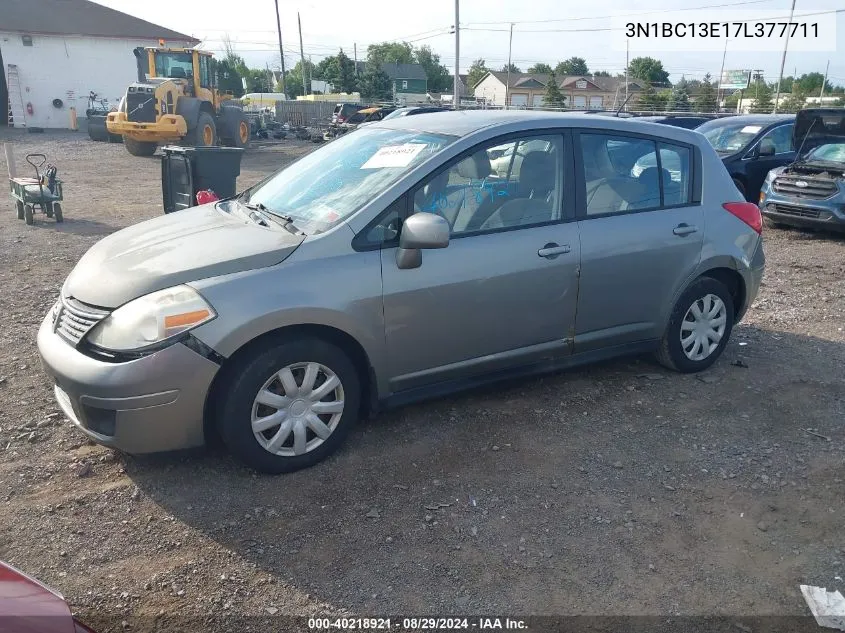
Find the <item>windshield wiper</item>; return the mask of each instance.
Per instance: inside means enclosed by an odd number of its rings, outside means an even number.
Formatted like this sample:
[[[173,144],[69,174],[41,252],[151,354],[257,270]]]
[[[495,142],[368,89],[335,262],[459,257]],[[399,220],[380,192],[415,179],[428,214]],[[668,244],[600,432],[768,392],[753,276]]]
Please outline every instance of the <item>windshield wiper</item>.
[[[273,222],[293,233],[298,234],[303,232],[296,226],[294,218],[289,215],[270,209],[260,202],[251,203],[240,200],[241,204],[252,212],[249,216],[255,220],[257,216],[262,220],[264,225],[267,225],[268,216],[271,216]]]

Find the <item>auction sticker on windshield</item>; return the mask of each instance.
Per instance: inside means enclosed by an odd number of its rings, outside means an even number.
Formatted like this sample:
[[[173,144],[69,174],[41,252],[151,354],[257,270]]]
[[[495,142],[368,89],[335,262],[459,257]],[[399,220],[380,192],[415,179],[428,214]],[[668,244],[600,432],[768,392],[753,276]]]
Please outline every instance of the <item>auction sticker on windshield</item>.
[[[372,169],[396,167],[407,167],[411,162],[426,146],[426,144],[414,143],[407,143],[400,145],[386,146],[381,148],[368,160],[361,167],[361,169]]]
[[[752,125],[748,125],[741,129],[741,133],[746,134],[755,134],[759,133],[762,128],[761,126]]]

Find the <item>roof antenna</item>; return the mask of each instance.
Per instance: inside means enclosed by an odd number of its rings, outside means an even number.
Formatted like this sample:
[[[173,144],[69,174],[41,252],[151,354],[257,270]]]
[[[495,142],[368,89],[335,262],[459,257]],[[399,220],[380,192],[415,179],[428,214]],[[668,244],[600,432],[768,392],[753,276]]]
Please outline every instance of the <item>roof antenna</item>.
[[[616,111],[614,116],[619,117],[620,113],[633,95],[633,93],[632,93],[628,95],[624,101]]]

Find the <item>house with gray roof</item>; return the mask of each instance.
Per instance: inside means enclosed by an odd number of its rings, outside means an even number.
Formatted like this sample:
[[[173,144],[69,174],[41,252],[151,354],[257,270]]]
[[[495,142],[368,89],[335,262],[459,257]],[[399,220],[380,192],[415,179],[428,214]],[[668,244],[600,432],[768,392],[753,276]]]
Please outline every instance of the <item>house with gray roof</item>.
[[[473,87],[476,99],[482,99],[491,105],[504,106],[507,98],[511,107],[525,108],[544,107],[543,101],[550,76],[545,74],[513,73],[490,71]],[[583,75],[556,77],[556,82],[565,99],[566,104],[570,109],[593,110],[614,109],[620,107],[625,100],[626,90],[624,78]],[[627,89],[629,95],[640,92],[644,87],[639,80],[629,79]]]
[[[163,44],[172,47],[193,47],[200,41],[193,37],[87,0],[1,0],[0,5],[0,101],[6,124],[16,127],[69,128],[73,112],[81,119],[85,117],[89,95],[92,91],[116,107],[127,86],[138,77],[133,48]]]

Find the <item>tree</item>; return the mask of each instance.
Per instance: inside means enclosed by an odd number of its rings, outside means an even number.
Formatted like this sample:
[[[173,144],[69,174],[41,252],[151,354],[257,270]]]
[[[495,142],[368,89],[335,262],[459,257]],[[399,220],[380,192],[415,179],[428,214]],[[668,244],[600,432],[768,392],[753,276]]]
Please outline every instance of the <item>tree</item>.
[[[359,79],[361,96],[370,100],[389,100],[393,99],[393,87],[390,79],[386,73],[382,70],[380,65],[367,62],[364,72]]]
[[[556,74],[563,76],[570,75],[587,75],[589,72],[586,62],[583,58],[577,57],[572,57],[559,63],[558,63],[554,70]]]
[[[739,103],[739,97],[741,93],[738,90],[725,97],[724,101],[725,103],[725,108],[731,111],[736,111]]]
[[[467,87],[469,91],[473,91],[475,87],[489,71],[483,58],[479,58],[474,61],[469,68],[467,80],[468,85]]]
[[[285,87],[287,95],[294,97],[301,95],[306,94],[303,82],[303,73],[302,64],[300,60],[292,69],[287,71],[285,75]],[[310,80],[313,76],[314,66],[311,62],[306,61],[305,66],[305,81],[310,85]]]
[[[845,107],[845,98],[840,98],[837,99],[837,100],[830,104],[830,107]]]
[[[661,61],[650,57],[638,57],[631,60],[628,69],[629,75],[633,78],[644,80],[656,85],[664,86],[668,85],[668,81],[669,73],[664,69]]]
[[[779,104],[778,108],[779,112],[788,113],[795,113],[805,107],[806,103],[806,94],[797,91],[797,81],[794,87],[795,89],[788,97]],[[819,90],[821,86],[819,83]]]
[[[380,66],[385,63],[415,63],[414,50],[412,45],[406,42],[385,42],[380,44],[375,44],[368,46],[367,53],[367,62],[373,63]]]
[[[515,64],[511,63],[510,65],[506,64],[502,67],[501,72],[508,72],[509,69],[511,73],[521,73],[521,71]]]
[[[786,76],[782,78],[780,85],[780,90],[781,94],[793,91],[792,90],[794,79],[792,76]],[[777,88],[777,80],[769,84],[770,87],[774,92]]]
[[[537,63],[532,66],[528,68],[526,72],[532,74],[550,74],[554,72],[552,68],[549,64],[541,63]]]
[[[332,84],[337,91],[344,92],[354,92],[356,88],[356,77],[354,60],[350,59],[341,48],[338,55],[326,57],[315,67],[313,78],[322,80]]]
[[[828,80],[826,83],[823,73],[815,72],[801,75],[795,80],[793,86],[790,87],[793,92],[797,89],[799,93],[814,95],[818,95],[821,91],[822,83],[825,82],[825,93],[832,91],[832,85]]]
[[[441,92],[449,90],[453,87],[453,80],[447,68],[440,63],[440,56],[434,53],[429,46],[426,45],[419,48],[414,51],[414,58],[418,64],[423,67],[428,81],[428,90],[434,92]]]
[[[605,71],[595,71],[592,76],[599,77],[610,77],[612,76],[609,72]]]
[[[708,72],[701,83],[696,101],[696,110],[700,112],[715,112],[718,110],[717,91],[711,80],[710,74]]]
[[[651,83],[647,81],[643,81],[643,88],[640,92],[637,99],[637,109],[642,110],[655,110],[657,101],[656,98],[656,93]]]
[[[543,100],[544,105],[551,107],[560,108],[565,107],[565,97],[560,91],[554,71],[552,71],[549,75]]]
[[[772,96],[772,92],[768,85],[763,81],[758,81],[749,88],[747,92],[748,96],[754,95],[754,100],[752,103],[750,110],[753,113],[772,113],[774,106]]]
[[[654,97],[654,109],[657,111],[668,111],[668,104],[671,98],[672,94],[672,90],[668,89],[664,89],[656,93]]]
[[[247,83],[246,92],[251,93],[259,93],[261,92],[268,93],[273,91],[271,75],[266,69],[246,69],[246,72],[241,74]]]
[[[218,81],[218,86],[221,91],[230,93],[237,97],[243,96],[244,92],[241,73],[239,73],[237,69],[228,59],[225,58],[218,61],[216,65],[216,69]]]
[[[689,97],[684,82],[683,86],[680,82],[671,91],[666,106],[666,110],[670,112],[685,112],[690,110]]]

